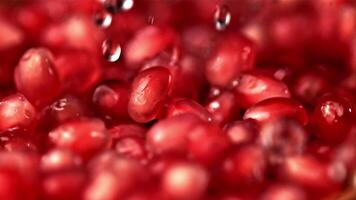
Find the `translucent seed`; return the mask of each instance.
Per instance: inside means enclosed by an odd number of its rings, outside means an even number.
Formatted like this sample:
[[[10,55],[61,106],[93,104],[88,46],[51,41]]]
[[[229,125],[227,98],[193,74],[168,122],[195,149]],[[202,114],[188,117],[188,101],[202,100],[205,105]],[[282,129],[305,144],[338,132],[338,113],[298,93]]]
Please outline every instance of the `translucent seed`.
[[[108,28],[112,23],[112,15],[109,13],[105,11],[101,10],[102,11],[97,11],[94,16],[94,20],[96,25],[102,28]]]
[[[214,17],[215,27],[218,31],[220,31],[225,30],[228,25],[229,25],[231,18],[231,14],[229,8],[225,5],[220,5],[222,6],[217,6]]]
[[[105,40],[102,45],[102,52],[105,59],[110,62],[115,62],[119,60],[121,53],[121,48],[120,44],[116,43],[113,43],[113,42],[109,40]]]
[[[104,0],[103,5],[104,3],[104,7],[108,12],[112,13],[116,13],[120,11],[126,11],[130,10],[133,6],[134,4],[134,0]]]

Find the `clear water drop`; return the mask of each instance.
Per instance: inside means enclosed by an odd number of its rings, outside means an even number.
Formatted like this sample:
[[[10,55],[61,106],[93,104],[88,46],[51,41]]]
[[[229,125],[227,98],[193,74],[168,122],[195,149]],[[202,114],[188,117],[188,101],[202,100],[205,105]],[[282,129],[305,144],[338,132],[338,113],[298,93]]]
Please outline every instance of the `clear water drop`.
[[[105,40],[102,44],[102,53],[105,59],[110,62],[114,62],[118,61],[121,55],[121,48],[120,44],[113,42],[110,40]]]
[[[101,10],[99,11],[97,11],[94,16],[94,21],[96,25],[102,28],[108,28],[112,23],[112,15],[109,13],[105,11]]]
[[[220,5],[222,6],[217,6],[214,17],[215,27],[218,31],[220,31],[225,30],[230,23],[231,19],[231,14],[229,8],[225,5]]]
[[[103,4],[105,9],[109,12],[112,13],[116,13],[120,11],[126,11],[130,10],[133,6],[134,4],[134,0],[104,0]]]

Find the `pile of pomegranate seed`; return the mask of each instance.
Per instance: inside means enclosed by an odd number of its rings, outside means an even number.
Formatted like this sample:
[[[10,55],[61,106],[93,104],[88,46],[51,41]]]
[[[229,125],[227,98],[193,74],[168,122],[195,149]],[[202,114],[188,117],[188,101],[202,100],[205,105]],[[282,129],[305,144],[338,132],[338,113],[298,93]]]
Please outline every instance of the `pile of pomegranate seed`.
[[[0,0],[0,200],[356,200],[356,0]]]

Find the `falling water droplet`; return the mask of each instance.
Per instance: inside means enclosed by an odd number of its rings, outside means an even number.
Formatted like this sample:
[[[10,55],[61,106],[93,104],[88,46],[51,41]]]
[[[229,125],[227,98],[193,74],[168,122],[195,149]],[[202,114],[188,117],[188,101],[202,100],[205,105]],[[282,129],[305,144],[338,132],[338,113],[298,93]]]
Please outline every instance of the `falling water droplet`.
[[[133,6],[134,4],[134,0],[104,0],[103,4],[105,9],[109,12],[112,13],[116,13],[120,11],[126,11],[130,10]]]
[[[222,6],[217,6],[214,17],[215,27],[216,29],[220,31],[225,30],[228,25],[229,25],[231,18],[231,14],[229,8],[225,5],[220,5]]]
[[[102,52],[105,59],[110,62],[114,62],[118,61],[121,55],[121,46],[117,43],[115,43],[109,40],[105,40],[102,44]]]
[[[101,10],[102,11],[97,11],[94,16],[94,20],[96,25],[103,28],[107,28],[111,25],[112,21],[112,15],[109,13],[105,11]]]

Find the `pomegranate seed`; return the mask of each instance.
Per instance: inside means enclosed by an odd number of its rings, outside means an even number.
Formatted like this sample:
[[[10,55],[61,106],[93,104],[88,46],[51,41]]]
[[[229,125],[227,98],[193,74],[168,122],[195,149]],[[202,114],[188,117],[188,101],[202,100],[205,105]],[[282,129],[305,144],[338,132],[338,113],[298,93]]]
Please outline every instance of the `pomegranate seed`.
[[[319,138],[327,143],[332,144],[338,143],[344,140],[347,134],[351,127],[353,116],[354,111],[349,101],[343,97],[332,95],[326,95],[320,99],[315,108],[313,115],[313,122],[317,130],[316,134]]]
[[[305,131],[301,125],[295,121],[287,118],[282,118],[284,119],[279,119],[268,122],[264,124],[261,128],[259,135],[259,142],[269,153],[270,158],[270,162],[275,163],[279,163],[283,161],[283,159],[291,155],[297,155],[303,152],[306,145],[307,135]]]
[[[84,195],[84,200],[106,199],[111,200],[124,198],[122,197],[127,194],[136,187],[144,182],[146,178],[144,170],[140,164],[134,160],[129,159],[120,157],[115,154],[108,153],[101,155],[92,161],[92,176],[88,186],[85,190]]]
[[[295,186],[282,184],[276,184],[269,186],[265,192],[263,194],[261,199],[264,200],[281,200],[285,199],[296,200],[306,200],[307,198],[306,194],[304,193],[302,189]]]
[[[112,140],[118,139],[126,137],[144,137],[145,132],[146,134],[146,129],[138,125],[134,124],[122,124],[113,127],[109,129],[109,133],[111,137]]]
[[[96,87],[96,88],[93,95],[93,102],[95,107],[97,107],[98,112],[103,116],[107,118],[123,118],[128,117],[127,107],[129,99],[129,88],[128,86],[124,84],[114,83],[108,83],[106,84],[102,84]]]
[[[222,125],[231,120],[239,116],[239,110],[236,105],[235,100],[235,98],[233,94],[228,92],[224,92],[219,96],[207,103],[206,108],[210,113],[212,113],[214,121]]]
[[[0,38],[0,49],[2,50],[11,47],[16,46],[24,42],[25,36],[24,34],[19,27],[16,27],[15,25],[5,18],[4,19],[1,15],[0,20],[0,27],[2,27]]]
[[[248,73],[244,73],[235,81],[234,86],[234,90],[236,97],[237,102],[243,107],[247,108],[261,101],[274,97],[291,97],[290,93],[286,85],[282,82],[267,76],[260,74]]]
[[[207,188],[209,180],[209,176],[205,169],[199,166],[193,164],[187,163],[180,163],[171,166],[167,169],[163,175],[162,182],[162,189],[167,195],[169,199],[198,199],[203,196],[204,193]]]
[[[140,63],[145,60],[153,57],[162,51],[169,47],[169,45],[173,44],[174,40],[175,40],[175,36],[173,31],[166,27],[151,26],[147,26],[138,31],[136,35],[133,38],[127,45],[124,52],[125,60],[133,65]]]
[[[147,153],[145,147],[145,140],[141,138],[135,137],[126,137],[116,140],[115,145],[114,143],[114,148],[119,155],[122,155],[131,158],[137,159],[137,160],[146,158],[147,157]]]
[[[35,122],[36,116],[36,111],[32,104],[21,94],[15,94],[4,98],[0,100],[0,116],[2,120],[1,119],[0,126],[0,131],[5,131],[11,129],[23,129],[30,128],[33,123]]]
[[[234,186],[246,187],[262,183],[265,180],[267,165],[265,152],[260,147],[252,145],[248,145],[234,150],[222,161],[220,169],[218,173],[223,184],[227,186]]]
[[[167,106],[167,117],[170,117],[186,113],[190,113],[195,115],[201,119],[205,121],[212,121],[212,115],[202,106],[196,102],[192,100],[188,99],[180,98],[175,98],[177,99],[173,99]]]
[[[225,132],[227,135],[231,143],[235,145],[244,144],[246,144],[254,142],[257,137],[258,131],[259,131],[259,127],[257,123],[253,120],[249,119],[241,121],[237,121],[227,124],[225,128]]]
[[[74,199],[80,199],[86,182],[86,178],[83,172],[77,171],[72,171],[70,172],[65,172],[56,174],[52,174],[45,177],[42,183],[43,192],[44,194],[44,198],[49,199],[57,200]]]
[[[53,55],[46,49],[39,48],[37,49],[31,49],[26,52],[25,53],[20,60],[18,65],[15,70],[14,75],[16,85],[17,89],[27,97],[34,105],[38,106],[42,106],[46,105],[50,103],[56,98],[60,91],[60,84],[56,69],[53,63],[54,61]],[[39,91],[44,92],[39,94]],[[42,95],[44,93],[47,95]]]
[[[132,90],[129,99],[128,107],[128,111],[130,115],[135,121],[140,122],[147,122],[152,120],[156,118],[159,113],[164,105],[166,99],[167,99],[170,88],[171,78],[170,72],[166,68],[160,67],[154,67],[143,71],[138,74],[134,80],[132,84]]]
[[[101,66],[96,57],[92,55],[88,52],[80,50],[68,50],[70,51],[61,52],[57,57],[55,62],[57,69],[59,77],[62,83],[64,88],[66,92],[77,94],[81,94],[87,92],[95,86],[99,80],[101,76],[102,72]]]
[[[169,118],[158,121],[147,133],[147,144],[150,150],[158,154],[162,153],[173,152],[185,152],[187,149],[187,134],[196,124],[201,123],[200,119],[196,116],[191,114],[182,114]]]
[[[288,181],[311,189],[314,191],[318,191],[331,192],[339,189],[341,185],[345,178],[346,172],[344,166],[340,163],[334,163],[322,162],[316,159],[310,155],[301,155],[287,158],[280,171],[281,175],[281,178]]]
[[[262,101],[251,107],[246,111],[243,117],[245,119],[253,119],[261,123],[275,119],[283,117],[290,117],[294,119],[300,123],[300,124],[305,125],[308,123],[308,117],[306,112],[302,105],[298,102],[292,99],[286,98],[277,97],[268,99]]]
[[[60,149],[54,149],[42,156],[41,161],[41,170],[46,173],[48,173],[64,171],[70,170],[77,169],[82,165],[82,161],[80,157],[74,154],[74,153],[67,149],[62,149],[58,148]]]
[[[108,141],[108,134],[104,125],[103,122],[97,119],[86,119],[82,120],[79,120],[66,123],[61,125],[49,133],[49,138],[52,143],[57,147],[68,148],[82,156],[85,159],[89,158],[107,147]]]
[[[223,86],[221,87],[227,86],[233,80],[243,71],[249,70],[253,68],[256,51],[252,43],[248,40],[246,38],[228,35],[225,38],[218,42],[216,50],[212,54],[206,65],[205,72],[207,78],[212,85]]]

